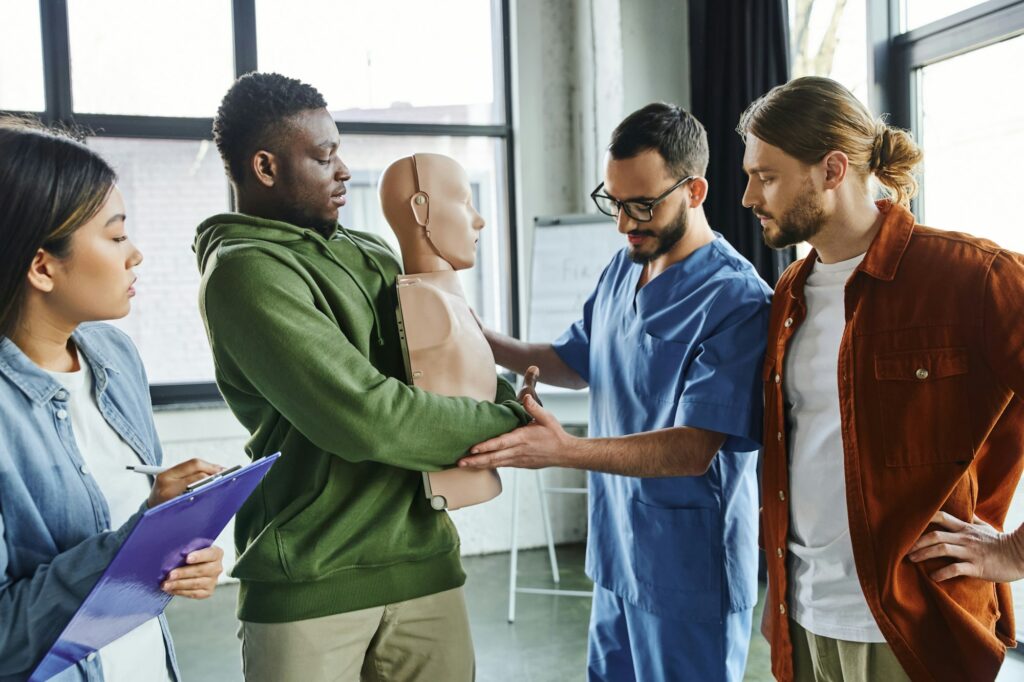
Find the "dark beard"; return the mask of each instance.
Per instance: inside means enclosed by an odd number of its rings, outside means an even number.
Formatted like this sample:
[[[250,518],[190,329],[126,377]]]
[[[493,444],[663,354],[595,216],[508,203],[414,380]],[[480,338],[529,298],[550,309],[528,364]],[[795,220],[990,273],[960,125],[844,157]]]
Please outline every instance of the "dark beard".
[[[656,237],[658,245],[652,253],[642,253],[631,247],[628,255],[634,263],[644,265],[669,252],[684,236],[688,228],[688,221],[686,211],[682,208],[677,218],[657,235],[649,231],[637,230],[635,232]]]
[[[771,235],[766,231],[762,232],[765,242],[769,247],[776,249],[786,248],[807,241],[819,233],[825,221],[825,215],[818,196],[807,183],[806,191],[802,193],[794,204],[783,216],[776,220],[777,233]]]

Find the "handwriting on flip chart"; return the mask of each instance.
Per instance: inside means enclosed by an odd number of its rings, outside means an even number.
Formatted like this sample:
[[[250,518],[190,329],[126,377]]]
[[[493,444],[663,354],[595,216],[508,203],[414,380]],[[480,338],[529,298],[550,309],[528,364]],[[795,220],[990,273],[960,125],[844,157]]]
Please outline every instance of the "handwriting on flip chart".
[[[527,339],[532,342],[551,342],[563,333],[572,323],[581,318],[584,304],[596,285],[601,274],[616,252],[625,246],[625,241],[612,220],[602,215],[575,215],[550,218],[538,218],[535,222],[530,301]]]

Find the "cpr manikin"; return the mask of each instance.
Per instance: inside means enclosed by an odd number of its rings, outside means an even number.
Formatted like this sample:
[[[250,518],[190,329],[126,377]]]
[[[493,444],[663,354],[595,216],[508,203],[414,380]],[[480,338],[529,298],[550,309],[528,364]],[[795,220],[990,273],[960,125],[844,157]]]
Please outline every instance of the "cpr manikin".
[[[494,401],[498,387],[494,358],[466,300],[456,271],[474,266],[479,232],[486,224],[471,203],[471,190],[465,170],[453,159],[439,154],[417,154],[395,161],[385,169],[380,179],[379,190],[383,213],[399,241],[405,274],[397,278],[400,330],[405,339],[408,375],[414,386],[442,395],[468,397],[483,401]],[[501,492],[501,482],[495,470],[451,469],[423,474],[425,491],[435,509],[454,509],[491,500]]]

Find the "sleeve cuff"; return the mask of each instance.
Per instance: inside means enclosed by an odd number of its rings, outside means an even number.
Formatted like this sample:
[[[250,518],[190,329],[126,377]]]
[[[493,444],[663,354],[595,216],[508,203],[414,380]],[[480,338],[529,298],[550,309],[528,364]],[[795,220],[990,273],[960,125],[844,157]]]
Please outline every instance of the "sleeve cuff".
[[[726,435],[726,439],[721,449],[732,452],[747,452],[760,450],[760,428],[755,428],[751,407],[746,405],[718,404],[683,400],[678,407],[675,420],[676,425],[716,432]]]

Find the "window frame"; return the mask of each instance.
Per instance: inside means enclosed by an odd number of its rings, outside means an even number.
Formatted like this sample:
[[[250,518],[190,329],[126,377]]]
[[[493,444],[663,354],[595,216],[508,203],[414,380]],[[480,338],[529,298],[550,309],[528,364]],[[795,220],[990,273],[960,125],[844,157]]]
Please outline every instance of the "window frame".
[[[45,103],[44,112],[9,112],[38,116],[44,123],[84,126],[96,137],[174,140],[212,140],[212,118],[87,114],[77,114],[73,111],[69,27],[67,0],[39,0]],[[504,210],[499,206],[499,216],[507,220],[507,229],[503,233],[503,268],[507,269],[508,284],[504,291],[507,306],[506,323],[512,336],[520,335],[520,305],[515,173],[515,153],[510,2],[506,0],[490,0],[493,14],[501,20],[500,31],[493,36],[501,39],[494,55],[502,60],[504,123],[499,125],[401,123],[366,121],[346,121],[337,123],[342,134],[413,136],[481,137],[502,140],[504,149],[497,167],[499,188],[505,187]],[[258,69],[255,0],[232,0],[232,35],[235,78]],[[195,383],[151,383],[150,394],[154,406],[181,406],[201,404],[224,404],[214,381]],[[229,206],[235,203],[229,189]]]

